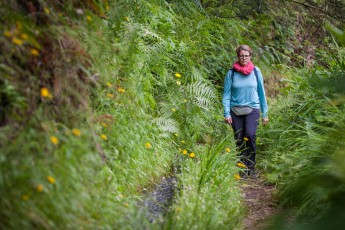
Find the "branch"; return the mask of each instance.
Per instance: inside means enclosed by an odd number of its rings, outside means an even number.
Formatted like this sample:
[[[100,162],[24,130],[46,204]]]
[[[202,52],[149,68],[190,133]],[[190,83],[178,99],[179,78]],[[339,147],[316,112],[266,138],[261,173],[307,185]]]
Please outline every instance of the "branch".
[[[331,18],[340,20],[340,21],[344,22],[344,18],[338,17],[337,15],[333,15],[326,11],[316,6],[308,4],[304,2],[300,2],[295,0],[287,0],[290,2],[295,3],[301,5],[305,7],[314,9]]]
[[[293,0],[290,0],[291,2],[299,4],[304,6],[307,7],[316,9],[320,11],[324,11],[323,10],[315,6],[307,4],[307,3],[297,1]]]

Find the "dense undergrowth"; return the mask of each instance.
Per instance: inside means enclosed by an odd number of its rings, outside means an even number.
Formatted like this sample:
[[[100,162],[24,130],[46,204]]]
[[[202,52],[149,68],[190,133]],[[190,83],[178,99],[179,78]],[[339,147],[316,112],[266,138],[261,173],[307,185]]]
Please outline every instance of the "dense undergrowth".
[[[319,68],[298,69],[307,60],[294,46],[293,33],[295,26],[282,18],[273,27],[289,24],[288,36],[277,39],[277,32],[284,36],[284,30],[266,33],[273,19],[260,14],[241,20],[234,18],[215,17],[194,1],[119,0],[115,1],[17,1],[1,4],[1,75],[0,84],[1,106],[0,161],[1,229],[143,229],[223,229],[240,228],[245,211],[236,178],[235,151],[230,128],[223,121],[220,100],[224,75],[235,59],[234,50],[238,44],[246,43],[254,48],[256,55],[254,61],[264,72],[269,97],[271,125],[259,128],[260,168],[268,172],[268,181],[281,185],[282,203],[299,209],[300,216],[313,221],[323,220],[335,206],[343,189],[343,167],[339,165],[343,149],[344,106],[343,88],[336,87],[343,82],[343,49],[330,46],[338,56],[328,57],[319,49]],[[172,207],[166,215],[151,223],[140,207],[145,193],[153,188],[162,176],[170,177],[177,166],[178,188]],[[295,191],[304,192],[300,185],[305,179],[310,185],[310,193],[300,200]],[[336,180],[337,187],[318,184],[325,175]],[[281,86],[285,86],[282,97],[277,95]],[[325,211],[309,214],[309,209]]]
[[[343,132],[345,123],[345,93],[344,89],[345,81],[344,48],[344,33],[339,30],[328,25],[329,29],[338,40],[340,47],[334,41],[335,52],[324,57],[322,61],[327,61],[328,68],[324,68],[318,65],[308,68],[300,69],[292,68],[288,71],[290,82],[284,93],[271,103],[272,112],[271,123],[267,130],[259,134],[263,137],[261,144],[263,158],[260,164],[268,173],[267,180],[278,184],[278,190],[279,204],[286,209],[276,220],[272,228],[287,229],[337,229],[342,227],[342,221],[345,217],[344,202],[344,187],[345,181],[344,166],[344,143],[345,137]]]
[[[43,1],[25,2],[13,1],[2,9],[4,15],[2,29],[2,110],[1,211],[2,227],[12,229],[20,227],[37,228],[76,229],[80,228],[125,229],[139,228],[148,221],[143,213],[138,212],[143,193],[151,188],[163,176],[170,176],[174,164],[181,164],[181,183],[185,188],[181,200],[176,203],[176,214],[182,229],[189,225],[194,226],[202,216],[208,226],[236,226],[240,216],[231,214],[241,212],[238,190],[235,186],[235,165],[224,164],[231,161],[227,149],[231,148],[229,141],[220,143],[218,139],[227,136],[219,111],[217,90],[209,79],[210,72],[218,70],[206,68],[215,64],[205,58],[204,52],[213,53],[222,43],[222,34],[211,36],[213,22],[200,14],[205,26],[196,26],[197,21],[175,13],[184,9],[198,16],[198,11],[187,5],[176,6],[174,10],[166,3],[159,4],[148,1],[137,1],[130,5],[125,1],[103,2],[58,2],[53,5]],[[230,200],[220,195],[228,192],[231,186],[233,191]],[[219,176],[210,182],[211,173]],[[227,55],[226,49],[221,48],[222,55]],[[186,27],[197,28],[186,32]],[[206,35],[209,43],[202,42]],[[225,155],[215,159],[215,155]]]

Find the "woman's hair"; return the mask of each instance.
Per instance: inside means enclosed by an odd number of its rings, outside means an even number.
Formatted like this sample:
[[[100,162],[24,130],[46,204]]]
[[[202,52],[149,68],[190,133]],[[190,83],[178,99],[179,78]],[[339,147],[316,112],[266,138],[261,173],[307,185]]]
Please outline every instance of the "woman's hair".
[[[240,45],[236,50],[237,56],[239,56],[240,51],[243,50],[248,51],[251,57],[252,53],[252,49],[247,45]]]

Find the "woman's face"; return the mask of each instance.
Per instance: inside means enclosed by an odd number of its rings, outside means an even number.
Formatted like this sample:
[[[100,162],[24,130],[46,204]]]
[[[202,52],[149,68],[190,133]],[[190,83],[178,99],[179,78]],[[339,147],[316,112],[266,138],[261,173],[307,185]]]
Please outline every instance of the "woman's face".
[[[251,56],[249,52],[244,50],[241,50],[238,56],[239,64],[243,66],[247,65],[249,63]]]

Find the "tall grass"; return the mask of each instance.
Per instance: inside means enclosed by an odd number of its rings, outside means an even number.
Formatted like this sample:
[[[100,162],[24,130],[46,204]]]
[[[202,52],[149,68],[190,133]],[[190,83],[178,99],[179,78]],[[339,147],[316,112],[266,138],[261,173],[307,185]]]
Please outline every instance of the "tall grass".
[[[267,177],[273,182],[278,183],[280,202],[286,208],[291,208],[288,214],[290,220],[277,224],[273,228],[292,229],[322,229],[326,228],[336,229],[342,226],[341,222],[344,217],[343,199],[344,189],[344,167],[342,157],[344,148],[343,144],[345,137],[342,132],[344,124],[344,89],[338,86],[344,84],[344,68],[340,65],[341,61],[337,60],[343,48],[339,48],[340,52],[332,57],[324,57],[328,59],[335,59],[329,63],[333,66],[328,70],[316,67],[316,71],[295,70],[290,72],[292,81],[288,84],[291,85],[286,89],[288,93],[286,97],[281,97],[274,103],[271,119],[272,123],[263,134],[265,144],[260,145],[265,154],[262,160],[262,166],[270,172]],[[291,216],[295,218],[291,222]]]
[[[175,228],[230,227],[238,225],[242,210],[239,193],[233,175],[236,171],[233,157],[225,153],[226,146],[232,148],[229,137],[223,142],[229,131],[222,121],[218,92],[211,79],[219,78],[225,59],[209,55],[217,51],[226,58],[229,47],[223,37],[229,28],[235,30],[237,25],[227,22],[222,25],[204,15],[186,1],[180,4],[150,1],[136,1],[132,4],[124,1],[89,1],[56,3],[51,5],[44,1],[32,2],[33,6],[14,0],[2,10],[1,41],[2,55],[1,104],[4,108],[1,119],[1,222],[1,228],[12,229],[24,228],[53,229],[132,229],[141,228],[143,224],[158,229],[161,223],[150,224],[138,211],[143,191],[152,189],[162,176],[170,176],[172,165],[179,164],[182,170],[179,176],[181,191],[177,196],[177,201],[169,215],[170,221],[181,220]],[[175,226],[175,222],[166,222],[166,228]],[[198,24],[198,17],[203,23]]]

